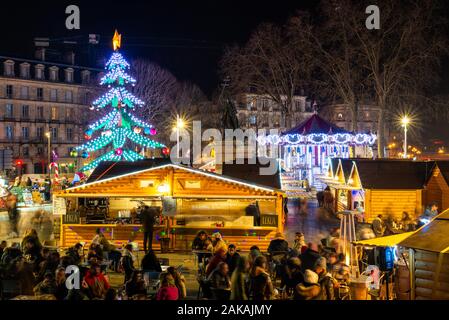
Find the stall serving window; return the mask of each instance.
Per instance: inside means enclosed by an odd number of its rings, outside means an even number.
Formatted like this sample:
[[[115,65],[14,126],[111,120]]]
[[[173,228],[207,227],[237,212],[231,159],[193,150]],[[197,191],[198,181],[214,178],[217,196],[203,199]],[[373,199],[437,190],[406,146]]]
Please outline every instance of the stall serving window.
[[[177,199],[177,206],[176,225],[196,228],[207,227],[219,227],[242,228],[246,228],[250,226],[263,226],[263,224],[273,224],[277,217],[275,207],[275,199],[268,200],[242,199]],[[252,207],[257,207],[259,210],[248,210]],[[273,220],[268,218],[273,216]]]

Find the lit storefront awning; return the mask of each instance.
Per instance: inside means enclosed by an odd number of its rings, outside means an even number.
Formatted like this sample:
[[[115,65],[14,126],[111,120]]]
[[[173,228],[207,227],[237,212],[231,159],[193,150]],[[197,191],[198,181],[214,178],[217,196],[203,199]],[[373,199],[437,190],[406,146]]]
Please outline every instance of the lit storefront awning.
[[[392,247],[398,244],[416,232],[408,232],[406,233],[402,233],[389,236],[382,237],[371,239],[359,241],[354,242],[355,245],[369,246],[376,247]]]

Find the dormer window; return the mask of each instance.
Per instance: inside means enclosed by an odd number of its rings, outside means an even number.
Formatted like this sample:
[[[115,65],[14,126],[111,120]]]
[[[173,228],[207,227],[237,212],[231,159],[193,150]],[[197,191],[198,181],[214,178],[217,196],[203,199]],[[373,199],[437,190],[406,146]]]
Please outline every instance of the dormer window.
[[[53,66],[49,68],[49,75],[50,81],[58,81],[58,78],[59,68],[55,66]]]
[[[25,79],[29,79],[30,77],[30,64],[26,62],[20,64],[20,77]]]
[[[88,70],[84,70],[81,72],[82,82],[84,84],[88,84],[90,82],[90,78],[91,72]]]
[[[41,80],[45,80],[44,73],[45,66],[41,64],[37,64],[35,67],[35,79]]]
[[[14,75],[14,61],[10,60],[6,60],[4,63],[4,75],[9,77],[13,77]]]
[[[73,68],[69,68],[65,69],[65,82],[70,83],[72,83],[74,80],[74,72]]]

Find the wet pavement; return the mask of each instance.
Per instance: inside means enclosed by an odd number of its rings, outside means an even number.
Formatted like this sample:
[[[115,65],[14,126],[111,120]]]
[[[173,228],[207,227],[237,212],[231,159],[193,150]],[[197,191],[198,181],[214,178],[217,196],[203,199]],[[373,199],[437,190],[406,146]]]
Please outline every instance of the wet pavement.
[[[306,243],[312,242],[317,244],[322,239],[328,236],[331,229],[340,226],[340,220],[326,210],[318,207],[317,201],[313,200],[309,200],[306,211],[300,210],[299,204],[294,202],[289,202],[288,207],[288,215],[285,226],[285,233],[286,239],[290,244],[293,243],[294,237],[296,232],[304,232]]]

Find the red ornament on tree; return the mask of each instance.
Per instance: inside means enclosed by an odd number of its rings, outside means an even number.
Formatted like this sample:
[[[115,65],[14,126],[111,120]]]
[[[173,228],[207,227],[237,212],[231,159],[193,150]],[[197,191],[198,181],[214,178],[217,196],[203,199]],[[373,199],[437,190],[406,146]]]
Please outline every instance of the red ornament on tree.
[[[157,133],[157,129],[153,127],[153,128],[150,129],[150,134],[152,135],[156,135]]]
[[[117,156],[121,156],[123,154],[123,150],[121,148],[117,148],[115,151],[115,153]]]
[[[162,153],[165,155],[168,155],[170,152],[169,148],[165,147],[162,149]]]
[[[86,134],[85,133],[84,137],[86,140],[90,140],[91,138],[91,136]]]

